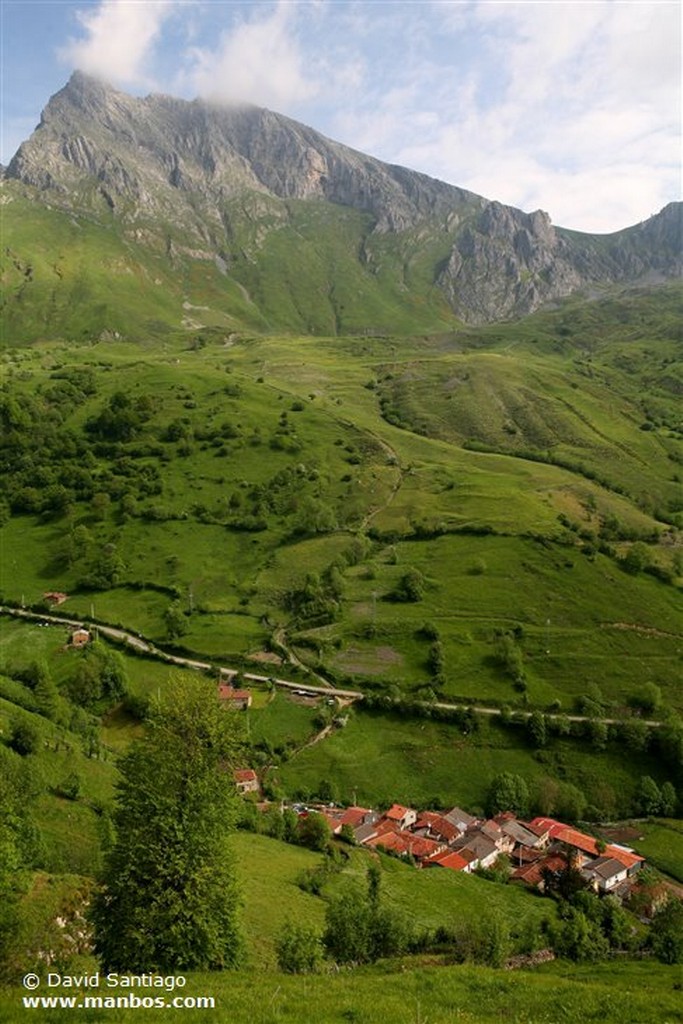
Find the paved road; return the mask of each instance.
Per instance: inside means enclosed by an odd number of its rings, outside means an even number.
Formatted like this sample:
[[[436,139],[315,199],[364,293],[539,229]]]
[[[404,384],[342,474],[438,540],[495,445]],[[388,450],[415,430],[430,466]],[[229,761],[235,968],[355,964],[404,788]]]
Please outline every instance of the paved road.
[[[139,652],[177,666],[197,670],[218,670],[227,677],[234,677],[240,671],[234,668],[170,654],[140,636],[112,626],[97,624],[91,628],[114,640],[125,644]],[[363,700],[365,695],[359,691],[291,681],[277,677],[250,673],[240,673],[243,679],[254,682],[270,683],[289,690],[304,690],[308,693],[341,698],[348,701]],[[0,606],[0,613],[35,621],[49,622],[56,625],[65,625],[75,629],[87,626],[82,620],[31,611],[11,606]],[[501,716],[501,708],[472,705],[435,702],[434,707],[445,710],[463,710],[468,708],[480,715]],[[608,718],[594,718],[578,715],[561,715],[571,722],[593,721],[607,724],[619,724],[624,719]],[[649,727],[660,728],[664,723],[659,721],[636,719]],[[533,711],[516,712],[528,718]]]

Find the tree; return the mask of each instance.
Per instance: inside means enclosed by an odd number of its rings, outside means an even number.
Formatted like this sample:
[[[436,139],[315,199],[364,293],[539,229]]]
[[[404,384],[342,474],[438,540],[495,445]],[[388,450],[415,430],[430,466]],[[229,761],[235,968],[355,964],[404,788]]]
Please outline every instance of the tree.
[[[673,817],[676,812],[676,807],[678,802],[676,790],[671,782],[667,781],[663,783],[660,792],[660,802],[661,800],[660,813],[666,817]]]
[[[369,867],[367,892],[354,888],[345,889],[328,904],[326,915],[326,927],[323,937],[323,942],[330,956],[339,963],[360,963],[373,962],[381,957],[397,955],[406,950],[409,940],[409,931],[402,917],[393,910],[383,905],[381,899],[381,869],[374,864]]]
[[[654,918],[650,935],[650,944],[655,956],[662,962],[670,965],[683,963],[683,904],[679,899],[669,898],[664,907],[657,912]]]
[[[546,720],[540,711],[536,711],[531,714],[527,720],[527,730],[530,738],[534,746],[539,748],[545,747],[547,740]]]
[[[167,608],[164,616],[166,625],[167,635],[169,639],[176,639],[182,636],[187,630],[188,626],[186,617],[182,611],[179,602],[176,601]]]
[[[59,702],[59,692],[54,682],[49,674],[40,679],[35,686],[34,693],[37,708],[40,714],[51,720],[56,719]]]
[[[136,742],[119,762],[118,805],[113,818],[118,835],[106,859],[103,885],[94,902],[95,947],[106,970],[135,972],[222,969],[237,964],[241,945],[238,926],[239,899],[226,840],[238,815],[239,801],[228,774],[243,758],[242,718],[234,712],[221,709],[209,681],[174,683],[169,686],[163,698],[151,705],[145,738]]]
[[[661,809],[661,793],[655,781],[649,776],[643,776],[640,780],[636,793],[636,804],[638,813],[649,815],[657,815]]]
[[[300,844],[314,850],[324,851],[330,841],[331,833],[330,827],[324,816],[316,812],[312,812],[299,818],[297,832]]]
[[[504,772],[494,777],[489,788],[487,803],[488,812],[492,815],[504,811],[509,810],[521,815],[525,815],[529,802],[529,792],[527,784],[521,776],[512,773]]]
[[[643,571],[651,562],[650,552],[646,544],[639,541],[634,543],[620,560],[620,564],[625,571],[631,574],[637,574]]]
[[[395,600],[406,602],[417,602],[421,600],[424,594],[426,583],[424,576],[418,569],[411,568],[402,575],[394,591],[393,596]]]
[[[594,750],[598,751],[602,751],[606,748],[608,739],[608,728],[606,723],[595,720],[587,723],[587,732],[588,738]]]
[[[17,753],[23,756],[35,753],[38,749],[40,745],[40,733],[38,729],[32,721],[24,719],[17,719],[11,724],[9,746]]]

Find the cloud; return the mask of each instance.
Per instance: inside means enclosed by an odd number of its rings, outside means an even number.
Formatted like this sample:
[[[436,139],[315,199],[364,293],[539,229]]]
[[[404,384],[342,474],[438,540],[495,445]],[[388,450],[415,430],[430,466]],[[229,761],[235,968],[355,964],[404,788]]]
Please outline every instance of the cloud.
[[[233,28],[222,33],[217,47],[192,47],[188,53],[190,69],[183,74],[186,85],[194,88],[199,95],[214,100],[235,102],[242,101],[281,109],[310,99],[318,93],[319,85],[311,72],[296,32],[296,22],[300,6],[279,0],[271,14],[252,14],[238,22]]]
[[[102,0],[94,10],[77,12],[77,18],[86,38],[72,39],[58,51],[60,59],[78,69],[110,81],[129,85],[146,86],[153,84],[149,72],[153,49],[165,20],[174,9],[170,0],[146,0],[139,2],[132,0]]]
[[[506,4],[430,5],[439,27],[431,29],[431,47],[413,48],[397,71],[393,91],[374,90],[337,120],[344,138],[392,162],[404,164],[479,193],[527,209],[545,208],[557,223],[584,230],[611,231],[647,216],[678,195],[680,154],[678,131],[680,104],[680,13],[676,5],[595,3]]]

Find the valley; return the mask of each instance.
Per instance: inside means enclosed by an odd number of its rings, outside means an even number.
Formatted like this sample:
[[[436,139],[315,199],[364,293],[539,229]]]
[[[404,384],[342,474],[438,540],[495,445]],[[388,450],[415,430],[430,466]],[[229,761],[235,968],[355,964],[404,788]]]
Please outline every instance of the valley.
[[[216,994],[201,1020],[263,1020],[374,1021],[388,1012],[414,1022],[603,1020],[674,1021],[679,994],[672,967],[683,955],[680,906],[683,780],[683,372],[681,368],[680,204],[611,236],[584,235],[345,148],[286,118],[255,108],[220,110],[158,96],[135,100],[77,73],[55,98],[0,180],[3,241],[0,370],[0,854],[2,1009],[8,1021],[23,1020],[17,983],[28,969],[76,974],[119,963],[124,941],[147,943],[142,969],[186,970],[190,994]],[[416,869],[415,858],[366,848],[351,835],[332,835],[317,820],[359,804],[379,814],[395,804],[435,813],[454,807],[480,819],[502,811],[567,820],[598,842],[625,842],[645,858],[642,889],[619,904],[578,884],[568,853],[560,884],[576,888],[543,896],[514,882],[503,858],[492,873]],[[109,898],[126,841],[133,843],[133,880],[157,828],[157,857],[139,892],[196,893],[166,869],[202,850],[207,928],[179,903],[172,928],[155,916],[165,899],[150,899],[148,926],[110,937]],[[152,944],[175,927],[189,944],[179,962]],[[491,806],[501,778],[522,795],[519,808]],[[218,904],[238,939],[228,941],[210,915]],[[124,1004],[90,1019],[128,1021],[134,1012]],[[345,960],[336,933],[367,940]],[[232,772],[255,779],[255,791],[237,796]],[[70,1009],[54,1004],[44,1020],[69,1020]],[[192,953],[193,927],[210,952]]]

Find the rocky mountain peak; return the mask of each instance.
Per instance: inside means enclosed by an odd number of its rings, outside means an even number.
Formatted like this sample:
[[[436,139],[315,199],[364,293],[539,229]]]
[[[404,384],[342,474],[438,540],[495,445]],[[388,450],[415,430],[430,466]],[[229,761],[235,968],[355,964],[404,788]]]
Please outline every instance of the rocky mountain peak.
[[[36,188],[45,200],[70,212],[114,218],[124,232],[165,252],[170,224],[184,239],[188,251],[210,255],[227,251],[235,234],[235,200],[252,205],[238,216],[261,220],[249,258],[258,260],[258,248],[279,223],[288,222],[290,201],[325,202],[362,212],[370,237],[419,235],[418,248],[443,253],[434,259],[434,280],[455,312],[466,321],[481,322],[521,315],[589,284],[670,276],[681,271],[680,204],[671,204],[652,220],[604,239],[554,228],[545,212],[526,213],[401,167],[389,165],[329,139],[309,127],[274,112],[249,105],[222,106],[199,100],[189,102],[162,95],[133,98],[82,72],[75,72],[65,87],[49,100],[36,131],[18,150],[5,176]],[[361,241],[353,256],[368,274],[375,272],[368,245]],[[268,208],[253,204],[255,195],[269,201]]]

